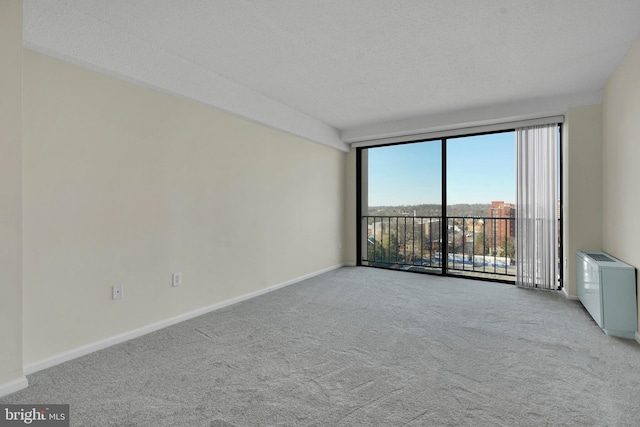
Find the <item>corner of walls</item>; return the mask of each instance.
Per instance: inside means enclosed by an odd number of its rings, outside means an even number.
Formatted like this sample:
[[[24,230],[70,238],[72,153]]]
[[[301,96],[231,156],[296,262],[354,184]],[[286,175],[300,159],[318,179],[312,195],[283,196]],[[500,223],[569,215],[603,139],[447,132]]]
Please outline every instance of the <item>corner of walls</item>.
[[[563,182],[564,246],[564,291],[570,297],[576,296],[576,251],[587,249],[598,250],[602,248],[602,200],[603,196],[602,181],[602,106],[598,104],[572,108],[567,111],[563,128]]]
[[[0,352],[0,397],[26,387],[27,381],[23,374],[22,355],[23,340],[22,331],[22,202],[22,0],[7,0],[0,2],[0,78],[0,209],[2,216],[0,223],[0,282],[2,286],[2,295],[0,300],[0,341],[2,348]]]
[[[566,287],[563,287],[562,292],[566,299],[571,300],[579,300],[579,298],[575,295],[570,295],[567,290]]]
[[[603,100],[603,147],[602,151],[603,167],[603,249],[607,252],[640,270],[640,252],[637,245],[640,240],[640,229],[636,223],[640,210],[640,199],[637,195],[637,185],[640,180],[640,145],[637,140],[640,133],[640,39],[635,44],[616,69],[605,86]],[[637,303],[640,307],[640,293],[636,292],[638,299]],[[638,324],[640,329],[640,311],[638,317]],[[635,339],[640,342],[638,332]]]

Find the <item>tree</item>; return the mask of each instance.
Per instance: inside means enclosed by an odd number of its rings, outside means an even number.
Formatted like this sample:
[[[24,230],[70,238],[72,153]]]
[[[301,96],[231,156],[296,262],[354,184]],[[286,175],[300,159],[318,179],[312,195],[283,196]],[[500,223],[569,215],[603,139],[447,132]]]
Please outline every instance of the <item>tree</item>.
[[[394,233],[381,238],[383,239],[368,244],[368,261],[370,262],[393,263],[401,260],[398,254],[398,240]]]
[[[490,246],[490,241],[489,236],[482,232],[476,232],[474,240],[474,253],[478,255],[485,255],[489,254]]]
[[[506,242],[503,241],[501,248],[506,257],[510,258],[511,260],[511,264],[515,264],[516,248],[515,238],[510,237],[506,239]]]

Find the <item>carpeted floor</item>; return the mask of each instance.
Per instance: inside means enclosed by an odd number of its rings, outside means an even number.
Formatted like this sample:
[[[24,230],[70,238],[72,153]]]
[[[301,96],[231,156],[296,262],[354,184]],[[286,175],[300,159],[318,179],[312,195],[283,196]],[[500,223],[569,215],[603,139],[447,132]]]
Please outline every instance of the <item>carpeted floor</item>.
[[[555,292],[524,290],[508,285],[366,268],[343,268],[28,376],[29,388],[1,399],[0,403],[69,403],[73,426],[406,426],[640,426],[640,345],[634,341],[605,336],[581,305]]]

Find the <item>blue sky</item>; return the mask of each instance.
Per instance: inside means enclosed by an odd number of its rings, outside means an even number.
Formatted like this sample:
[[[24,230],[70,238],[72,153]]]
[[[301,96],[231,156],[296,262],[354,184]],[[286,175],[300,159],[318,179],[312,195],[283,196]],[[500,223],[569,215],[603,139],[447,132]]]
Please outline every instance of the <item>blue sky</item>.
[[[460,138],[447,139],[448,204],[469,203],[489,203],[494,200],[502,200],[506,202],[515,202],[515,132],[502,133]],[[428,142],[373,148],[368,150],[369,178],[369,206],[429,204],[439,204],[441,200],[441,141]]]

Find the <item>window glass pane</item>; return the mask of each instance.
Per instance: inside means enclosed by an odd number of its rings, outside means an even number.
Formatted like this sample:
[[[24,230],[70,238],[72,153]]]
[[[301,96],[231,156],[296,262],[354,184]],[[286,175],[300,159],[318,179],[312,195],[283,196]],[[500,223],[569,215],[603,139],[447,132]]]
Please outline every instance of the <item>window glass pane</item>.
[[[515,132],[504,132],[491,134],[447,139],[447,219],[449,248],[448,261],[448,272],[478,275],[497,274],[513,277],[515,273],[515,141]]]
[[[367,150],[368,175],[366,232],[367,238],[364,252],[368,265],[407,270],[439,270],[442,220],[442,140],[372,148]]]
[[[505,132],[493,134],[447,139],[447,204],[454,210],[448,214],[462,214],[461,209],[465,209],[454,205],[490,204],[493,200],[510,203],[515,203],[515,132]],[[484,206],[477,214],[484,215],[488,214]]]
[[[408,213],[412,215],[414,209],[419,214],[441,215],[441,207],[442,172],[441,168],[442,160],[441,140],[382,147],[368,149],[368,200],[369,214],[383,213]]]

